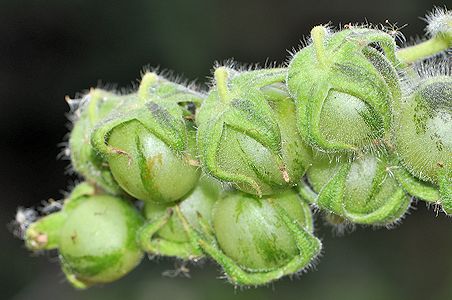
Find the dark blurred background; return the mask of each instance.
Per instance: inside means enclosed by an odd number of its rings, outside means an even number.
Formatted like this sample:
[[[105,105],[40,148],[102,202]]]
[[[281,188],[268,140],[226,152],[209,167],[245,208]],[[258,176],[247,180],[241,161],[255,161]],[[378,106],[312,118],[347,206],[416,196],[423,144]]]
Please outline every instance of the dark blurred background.
[[[50,197],[58,199],[74,178],[64,174],[69,162],[57,159],[66,131],[68,107],[64,100],[65,95],[73,96],[91,87],[113,84],[119,87],[130,87],[137,81],[144,66],[156,66],[171,70],[187,79],[205,83],[215,61],[233,58],[240,62],[263,63],[267,60],[283,62],[288,54],[285,50],[296,47],[312,26],[331,21],[333,25],[367,21],[374,23],[390,22],[408,26],[402,30],[406,36],[423,35],[424,22],[419,18],[435,5],[443,5],[447,2],[422,0],[335,1],[327,0],[303,1],[232,0],[226,1],[207,0],[153,1],[87,1],[79,0],[5,1],[0,2],[0,275],[0,299],[187,299],[452,299],[452,221],[420,202],[399,227],[392,230],[361,228],[343,237],[335,237],[330,228],[317,221],[317,233],[324,241],[324,256],[314,270],[294,279],[287,278],[265,287],[245,290],[235,288],[219,278],[219,268],[212,263],[206,263],[200,267],[191,267],[190,278],[180,277],[172,278],[162,275],[164,271],[178,268],[172,260],[145,261],[130,275],[116,283],[83,291],[76,291],[66,283],[55,255],[35,257],[24,249],[21,241],[14,238],[7,224],[13,219],[18,206],[33,206]]]

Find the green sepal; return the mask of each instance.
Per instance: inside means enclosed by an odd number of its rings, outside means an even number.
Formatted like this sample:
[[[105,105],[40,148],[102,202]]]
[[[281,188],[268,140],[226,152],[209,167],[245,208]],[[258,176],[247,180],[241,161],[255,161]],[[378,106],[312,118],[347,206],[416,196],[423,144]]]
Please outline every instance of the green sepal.
[[[197,107],[202,103],[206,96],[200,92],[198,92],[183,85],[172,82],[153,72],[148,72],[143,75],[137,94],[141,103],[145,103],[150,100],[161,103],[174,103],[183,104],[194,103]]]
[[[198,131],[197,136],[198,149],[205,172],[246,192],[261,196],[276,192],[296,184],[304,173],[308,154],[297,132],[294,118],[295,114],[292,100],[286,90],[284,83],[286,69],[271,69],[239,72],[223,67],[215,69],[216,85],[211,91],[198,113],[197,118]]]
[[[440,202],[441,197],[438,188],[427,182],[418,179],[412,175],[403,167],[399,166],[400,167],[395,167],[392,171],[396,179],[407,193],[415,197],[427,202],[436,203]]]
[[[318,206],[334,213],[345,216],[347,214],[344,210],[344,206],[343,201],[346,185],[346,179],[352,164],[346,163],[341,165],[337,171],[328,181],[322,188],[318,196],[316,203]]]
[[[183,223],[189,233],[193,245],[201,249],[218,263],[222,267],[230,282],[236,285],[247,286],[263,285],[287,275],[295,273],[310,265],[315,258],[319,254],[321,247],[321,243],[316,237],[312,235],[312,223],[311,214],[308,205],[299,200],[299,204],[304,207],[303,213],[308,213],[304,221],[294,218],[298,213],[291,209],[288,212],[284,201],[279,201],[278,196],[267,198],[257,199],[249,195],[241,194],[245,197],[254,198],[244,200],[244,204],[251,204],[250,208],[253,207],[258,210],[260,205],[264,205],[273,212],[275,218],[272,222],[277,220],[279,228],[284,228],[293,239],[295,253],[292,258],[288,258],[286,263],[276,268],[251,269],[243,265],[225,253],[216,238],[217,233],[208,227],[207,222],[204,222],[204,230],[195,230],[189,226],[187,221]],[[281,255],[278,249],[283,246],[275,242],[273,255],[276,257]],[[239,231],[234,232],[236,236],[247,232],[248,228],[244,228]],[[264,243],[257,245],[258,249],[265,252]],[[248,216],[247,211],[241,211],[243,217]],[[265,235],[272,234],[266,231],[262,236],[265,240]],[[179,210],[175,210],[184,220],[183,216]],[[250,248],[257,241],[249,243]],[[261,204],[253,205],[254,201]],[[248,255],[244,251],[241,255]],[[233,215],[238,218],[237,212]],[[294,208],[290,204],[289,208]],[[246,240],[242,243],[246,245]],[[307,227],[304,226],[310,223]]]
[[[335,163],[329,163],[328,159],[320,159],[307,171],[308,178],[318,195],[314,203],[320,208],[335,214],[353,223],[381,225],[391,224],[401,218],[409,208],[411,200],[408,194],[393,177],[391,170],[394,169],[392,160],[386,156],[374,157],[368,155],[354,160],[342,159]]]
[[[217,90],[214,89],[209,96],[208,101],[210,105],[210,116],[201,111],[198,116],[198,124],[202,124],[206,117],[213,119],[214,127],[223,127],[228,126],[236,130],[247,134],[274,153],[279,154],[281,147],[281,138],[277,121],[260,88],[284,80],[285,72],[280,70],[259,70],[237,75],[233,78],[234,73],[224,67],[216,69],[217,86]],[[220,77],[217,73],[225,73],[225,78]],[[215,144],[211,143],[207,145],[215,149]],[[226,81],[221,83],[220,78]],[[211,133],[206,131],[205,136]],[[216,125],[219,122],[221,126]],[[203,138],[202,134],[199,139]]]
[[[69,139],[69,145],[72,167],[87,180],[103,189],[111,194],[122,194],[123,192],[117,184],[103,158],[94,151],[90,143],[90,135],[93,128],[109,114],[114,109],[127,103],[132,103],[136,101],[136,94],[120,95],[100,89],[92,89],[81,101],[79,108],[75,111],[74,115],[78,116],[74,123]]]
[[[452,215],[452,169],[447,169],[449,170],[444,170],[438,175],[439,189],[441,197],[441,201],[442,208],[446,214],[451,215]]]
[[[165,202],[174,202],[185,196],[194,186],[199,176],[196,159],[195,134],[193,124],[190,120],[194,116],[188,117],[189,110],[184,107],[186,102],[197,101],[202,101],[203,96],[182,86],[159,77],[152,73],[148,73],[143,77],[143,81],[138,91],[140,100],[137,105],[120,107],[95,128],[91,136],[91,142],[95,150],[105,157],[115,179],[122,188],[134,197],[144,201]],[[172,181],[178,182],[179,186],[171,185]]]
[[[164,142],[166,145],[175,151],[182,152],[187,148],[188,140],[188,135],[186,126],[181,116],[181,110],[176,104],[172,105],[166,105],[167,107],[163,107],[155,102],[149,101],[144,104],[142,108],[127,112],[126,114],[118,113],[111,116],[102,122],[95,128],[91,136],[92,145],[101,155],[108,156],[118,154],[118,150],[108,145],[108,137],[115,128],[121,126],[125,126],[129,122],[136,121],[148,131]]]
[[[138,233],[138,237],[142,250],[152,255],[173,256],[184,260],[195,259],[203,257],[203,252],[197,247],[193,247],[188,235],[180,219],[174,212],[177,207],[188,221],[191,228],[201,229],[202,225],[198,222],[201,215],[210,225],[212,206],[218,198],[221,189],[218,183],[214,180],[206,177],[202,177],[193,191],[186,197],[177,204],[164,204],[146,203],[144,209],[144,214],[147,220],[145,224]]]
[[[327,152],[348,151],[356,151],[360,149],[375,148],[375,144],[379,144],[390,131],[392,119],[391,104],[394,98],[400,97],[400,87],[397,80],[397,74],[394,66],[398,63],[395,56],[395,43],[393,38],[387,34],[377,30],[362,28],[346,29],[333,34],[327,33],[325,27],[317,26],[311,32],[313,43],[299,51],[290,62],[287,80],[289,90],[294,97],[297,108],[298,128],[303,138],[313,146]],[[384,55],[371,48],[371,44],[377,44],[382,48]],[[331,131],[339,122],[345,126],[336,131]],[[332,110],[331,105],[339,106]],[[353,104],[355,110],[350,110]]]
[[[143,227],[139,230],[138,236],[140,241],[141,249],[151,255],[173,256],[184,260],[191,259],[202,256],[202,252],[192,246],[192,244],[188,242],[176,242],[167,240],[157,236],[158,232],[159,231],[166,226],[169,220],[173,215],[171,210],[169,209],[165,215],[158,219],[147,221]]]

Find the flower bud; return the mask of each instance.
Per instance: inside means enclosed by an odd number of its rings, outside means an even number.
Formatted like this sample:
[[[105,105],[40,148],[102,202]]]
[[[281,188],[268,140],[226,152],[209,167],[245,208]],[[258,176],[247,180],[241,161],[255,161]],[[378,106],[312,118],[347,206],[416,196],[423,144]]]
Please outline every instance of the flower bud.
[[[204,228],[204,232],[188,230],[194,237],[195,242],[211,257],[222,266],[230,281],[239,285],[261,285],[306,268],[320,252],[321,244],[319,240],[312,235],[313,226],[311,213],[308,205],[302,201],[295,192],[289,190],[282,194],[262,198],[239,192],[233,192],[227,195],[216,203],[213,210],[213,226],[211,230]]]
[[[143,250],[151,254],[169,256],[175,256],[182,259],[191,259],[204,255],[197,247],[193,247],[191,243],[188,235],[178,215],[173,214],[174,210],[174,204],[160,204],[149,202],[144,205],[144,214],[147,221],[140,231],[140,237]],[[198,230],[202,229],[198,218],[202,217],[211,226],[211,216],[212,206],[219,197],[220,190],[220,185],[212,179],[206,177],[202,177],[193,191],[186,197],[177,204],[182,214],[192,228]]]
[[[401,97],[398,77],[394,67],[397,63],[395,56],[395,42],[391,36],[378,30],[363,28],[352,28],[343,30],[336,33],[330,33],[325,27],[317,26],[311,31],[312,43],[295,54],[289,65],[287,82],[290,93],[294,97],[297,109],[297,125],[302,136],[310,145],[324,152],[353,151],[377,148],[383,143],[385,136],[390,130],[392,115],[390,107],[395,98]],[[381,49],[382,53],[377,50]]]
[[[405,167],[417,178],[433,183],[439,187],[443,209],[448,213],[452,214],[452,87],[452,75],[439,75],[421,79],[410,88],[402,100],[395,107],[395,126],[394,131],[396,151]],[[444,67],[450,68],[450,59]]]
[[[197,167],[194,124],[189,120],[194,117],[187,103],[197,103],[202,101],[203,96],[182,86],[164,79],[153,73],[146,73],[143,78],[138,91],[138,101],[136,105],[120,107],[96,127],[91,137],[92,145],[99,154],[105,158],[116,181],[128,193],[139,200],[163,203],[173,202],[182,198],[195,186],[199,176],[199,171]]]
[[[314,202],[319,208],[324,210],[328,213],[333,213],[353,223],[363,224],[386,225],[396,222],[405,214],[410,205],[410,198],[392,175],[392,169],[394,165],[390,159],[386,156],[377,157],[372,155],[367,155],[351,161],[343,157],[331,162],[326,156],[316,158],[312,166],[307,172],[307,178],[313,189],[318,195]]]
[[[136,240],[136,233],[143,223],[143,219],[136,209],[128,202],[116,197],[100,194],[94,194],[94,190],[89,190],[89,185],[83,184],[66,199],[62,210],[51,214],[39,220],[28,228],[26,234],[26,245],[33,250],[57,248],[59,252],[62,268],[70,282],[77,288],[85,288],[94,284],[111,282],[121,278],[132,270],[142,259],[143,253],[140,249]]]
[[[222,181],[230,183],[242,191],[260,196],[274,193],[295,185],[303,175],[308,164],[309,153],[297,132],[295,121],[295,108],[292,100],[288,94],[284,85],[286,74],[285,69],[271,69],[240,72],[224,67],[220,67],[215,70],[215,86],[201,107],[197,116],[198,131],[197,136],[198,148],[203,168],[206,172]]]
[[[92,147],[90,141],[90,135],[95,125],[109,114],[114,108],[122,105],[126,102],[132,102],[136,96],[132,95],[121,96],[101,89],[92,89],[80,102],[78,107],[74,114],[75,119],[73,128],[70,134],[69,143],[70,156],[72,165],[75,171],[82,175],[86,180],[97,185],[106,191],[111,194],[120,194],[121,190],[115,181],[109,169],[104,160]]]

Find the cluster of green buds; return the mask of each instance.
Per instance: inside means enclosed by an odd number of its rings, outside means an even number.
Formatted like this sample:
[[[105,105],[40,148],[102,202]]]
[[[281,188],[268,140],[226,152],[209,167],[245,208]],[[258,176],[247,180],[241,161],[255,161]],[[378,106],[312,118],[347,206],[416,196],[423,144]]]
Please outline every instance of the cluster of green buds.
[[[322,250],[322,242],[315,236],[313,208],[334,226],[359,224],[388,227],[397,224],[411,206],[413,198],[437,205],[448,215],[452,215],[452,63],[449,50],[452,45],[452,13],[444,9],[437,9],[427,16],[427,39],[421,43],[399,49],[396,42],[398,33],[368,26],[348,25],[338,32],[322,25],[312,28],[310,42],[294,55],[285,68],[240,69],[230,65],[215,67],[213,83],[208,91],[174,82],[154,72],[145,73],[137,90],[127,95],[94,88],[78,102],[74,114],[68,148],[73,168],[84,180],[59,204],[59,209],[22,224],[21,231],[27,247],[32,251],[57,250],[67,280],[78,288],[114,281],[127,274],[139,264],[144,255],[173,257],[185,261],[211,259],[221,266],[228,280],[234,285],[247,286],[262,285],[309,268]]]

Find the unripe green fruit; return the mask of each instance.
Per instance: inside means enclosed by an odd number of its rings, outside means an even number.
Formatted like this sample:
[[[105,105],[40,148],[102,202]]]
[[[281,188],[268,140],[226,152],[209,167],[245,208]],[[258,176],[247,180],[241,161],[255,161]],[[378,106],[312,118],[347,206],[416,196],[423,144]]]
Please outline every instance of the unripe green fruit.
[[[131,271],[142,260],[143,252],[138,246],[136,234],[143,223],[143,218],[135,208],[128,202],[119,198],[103,194],[95,194],[95,190],[89,185],[84,183],[77,186],[65,201],[63,208],[59,211],[46,216],[31,224],[26,232],[25,239],[27,247],[32,250],[55,249],[59,251],[62,268],[70,282],[77,288],[85,288],[94,284],[111,282],[122,277]]]
[[[83,202],[70,213],[61,229],[60,236],[59,250],[63,268],[69,279],[75,284],[79,284],[83,287],[98,283],[106,283],[119,279],[131,271],[141,261],[143,254],[136,241],[136,233],[144,221],[134,207],[121,199],[105,195],[98,195]]]
[[[242,193],[233,193],[218,201],[213,212],[213,225],[215,236],[222,251],[242,268],[252,272],[270,271],[281,267],[286,264],[299,253],[295,238],[280,216],[278,212],[269,201],[276,201],[301,228],[311,232],[313,227],[311,213],[308,206],[302,202],[296,193],[289,191],[283,194],[261,199]]]
[[[396,150],[405,165],[413,174],[419,178],[438,184],[438,176],[448,170],[452,169],[452,76],[440,76],[425,80],[401,101],[396,111],[395,142]]]
[[[104,118],[115,108],[128,103],[136,101],[136,94],[122,96],[100,89],[93,89],[81,100],[80,107],[76,110],[74,114],[76,118],[69,139],[69,147],[72,167],[88,181],[99,186],[106,191],[112,194],[120,194],[122,191],[115,181],[105,161],[92,147],[90,141],[90,136],[92,131],[96,124]]]
[[[120,107],[105,120],[96,127],[91,138],[92,145],[106,160],[115,179],[122,188],[134,197],[141,200],[162,203],[174,202],[182,198],[195,186],[199,176],[196,160],[195,133],[192,122],[188,119],[193,117],[191,112],[185,107],[186,103],[202,101],[203,96],[182,86],[168,81],[152,73],[148,73],[144,76],[138,92],[139,101],[136,105]]]
[[[179,216],[173,213],[176,204],[159,204],[148,202],[144,208],[144,214],[147,220],[145,225],[140,229],[140,237],[143,251],[144,250],[150,254],[169,256],[175,256],[179,258],[186,259],[202,256],[202,252],[191,245],[189,237]],[[198,230],[202,229],[198,218],[203,218],[211,227],[211,213],[213,205],[219,197],[220,189],[219,183],[209,178],[203,177],[199,181],[194,190],[177,204],[179,210],[192,228]]]
[[[215,75],[216,85],[211,91],[208,97],[199,110],[197,117],[198,131],[197,136],[198,148],[203,168],[206,172],[222,181],[230,183],[242,191],[260,196],[274,193],[295,185],[303,175],[309,163],[309,153],[297,132],[295,121],[295,108],[292,100],[288,94],[284,85],[286,71],[282,69],[274,69],[250,71],[241,73],[225,67],[216,68]]]
[[[164,202],[172,202],[180,199],[190,191],[197,182],[199,175],[196,167],[190,164],[189,157],[185,157],[181,154],[176,153],[138,121],[131,121],[112,130],[108,138],[108,145],[113,148],[117,149],[122,152],[115,155],[111,155],[107,160],[111,170],[119,184],[130,194],[136,198],[147,201]]]
[[[314,190],[318,195],[315,202],[318,207],[354,223],[384,225],[395,222],[405,214],[410,204],[410,198],[391,173],[393,165],[387,156],[376,157],[372,155],[368,155],[349,162],[348,158],[332,158],[339,161],[332,161],[327,157],[318,157],[307,172],[307,177]]]
[[[378,30],[363,28],[356,28],[346,29],[333,34],[329,33],[325,27],[317,26],[311,32],[313,43],[300,50],[291,60],[288,70],[287,82],[290,93],[294,97],[297,109],[297,125],[302,136],[310,145],[324,152],[353,151],[377,148],[383,144],[385,135],[389,133],[392,119],[391,104],[394,99],[400,97],[400,89],[397,74],[393,66],[396,64],[394,39],[387,34]],[[377,44],[383,50],[384,55],[371,46]]]
[[[409,92],[395,108],[395,126],[394,131],[396,151],[405,166],[413,175],[422,180],[428,181],[438,186],[441,196],[440,202],[445,213],[452,214],[452,76],[436,76],[423,80]]]
[[[240,192],[231,192],[217,202],[213,210],[213,229],[204,218],[200,217],[201,230],[194,229],[183,216],[180,210],[175,210],[180,217],[194,247],[198,247],[217,262],[224,270],[228,278],[232,283],[240,285],[257,285],[266,284],[281,277],[298,272],[310,265],[321,249],[321,243],[312,233],[312,217],[308,205],[302,201],[295,192],[289,190],[281,194],[261,198]]]

